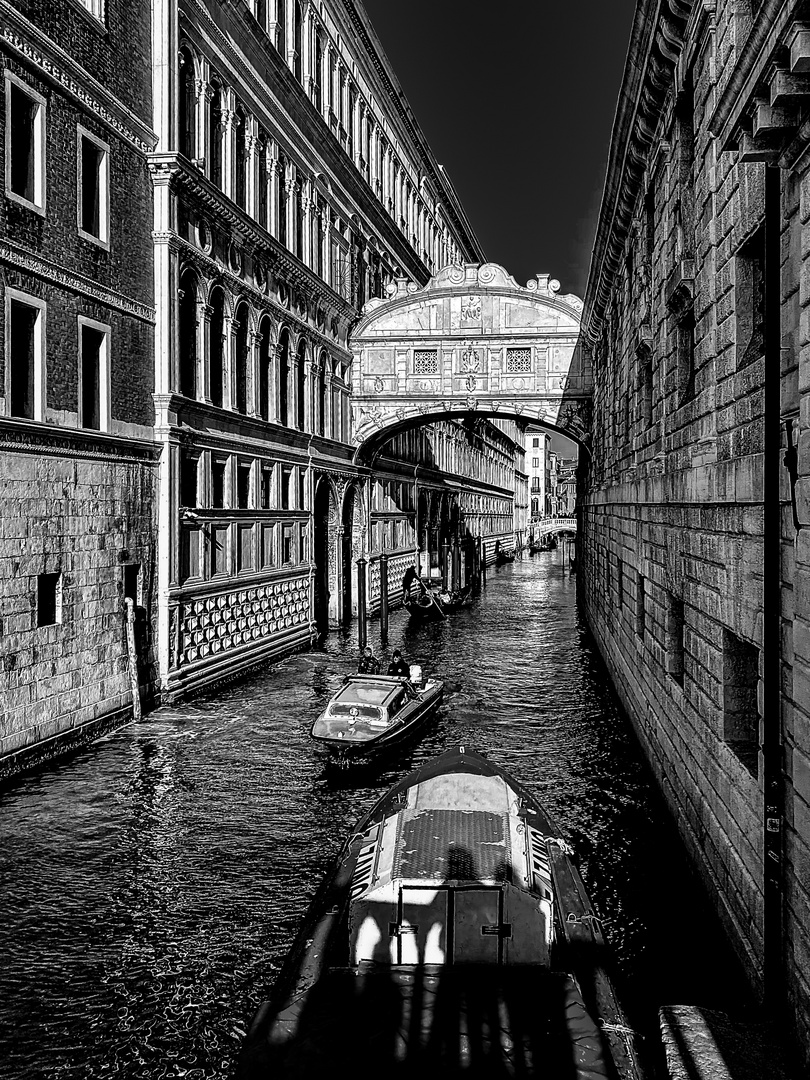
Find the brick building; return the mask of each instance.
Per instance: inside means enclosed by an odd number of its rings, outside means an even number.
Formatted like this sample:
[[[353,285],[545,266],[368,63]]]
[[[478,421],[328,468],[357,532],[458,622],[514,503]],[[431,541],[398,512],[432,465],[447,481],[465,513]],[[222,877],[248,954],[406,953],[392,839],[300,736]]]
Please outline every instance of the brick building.
[[[126,595],[142,609],[136,636],[138,654],[133,663],[145,699],[154,691],[151,625],[155,563],[153,505],[157,476],[152,434],[153,344],[151,190],[145,156],[155,143],[151,128],[150,5],[111,0],[1,2],[0,25],[3,191],[0,201],[0,593],[0,753],[3,774],[17,770],[35,745],[39,754],[55,736],[80,737],[122,719],[132,702],[125,629]]]
[[[595,390],[593,440],[582,493],[582,592],[590,623],[675,817],[754,987],[790,1017],[796,1039],[810,1058],[810,680],[810,507],[807,251],[810,132],[801,118],[810,100],[810,35],[806,5],[779,0],[639,1],[615,124],[583,318],[582,346],[592,357]]]

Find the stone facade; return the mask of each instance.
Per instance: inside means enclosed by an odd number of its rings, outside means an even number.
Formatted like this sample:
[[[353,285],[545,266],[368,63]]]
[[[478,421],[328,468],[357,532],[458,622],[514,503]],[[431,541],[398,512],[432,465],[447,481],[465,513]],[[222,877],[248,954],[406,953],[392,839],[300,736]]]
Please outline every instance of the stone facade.
[[[153,305],[150,229],[151,191],[145,157],[151,146],[150,5],[109,0],[105,3],[0,2],[0,52],[3,66],[0,143],[4,166],[0,222],[0,642],[0,776],[15,771],[50,745],[73,743],[131,714],[132,696],[125,626],[127,595],[137,608],[135,671],[144,701],[154,696],[153,632],[155,561],[153,509],[157,476],[152,430]]]
[[[582,487],[580,583],[589,621],[677,822],[753,985],[777,1008],[787,1003],[797,1041],[810,1059],[810,885],[806,874],[810,852],[810,645],[810,551],[805,532],[810,475],[807,353],[808,133],[798,117],[810,94],[810,43],[801,5],[780,0],[654,3],[639,0],[618,111],[583,315],[582,349],[591,356],[594,375],[594,432]]]

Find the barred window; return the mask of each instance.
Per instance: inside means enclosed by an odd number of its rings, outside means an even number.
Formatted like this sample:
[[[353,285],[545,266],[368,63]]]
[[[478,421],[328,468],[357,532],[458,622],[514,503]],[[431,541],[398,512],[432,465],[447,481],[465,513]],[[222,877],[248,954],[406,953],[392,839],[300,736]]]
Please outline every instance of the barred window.
[[[414,350],[414,374],[438,374],[438,350],[417,350]]]
[[[507,348],[506,365],[506,369],[507,373],[530,373],[532,369],[531,356],[531,348]]]

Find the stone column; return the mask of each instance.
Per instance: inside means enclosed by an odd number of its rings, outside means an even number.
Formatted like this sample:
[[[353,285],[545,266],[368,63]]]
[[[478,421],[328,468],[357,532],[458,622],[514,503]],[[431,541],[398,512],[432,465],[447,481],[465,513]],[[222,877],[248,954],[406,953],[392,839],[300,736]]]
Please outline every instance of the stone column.
[[[223,104],[221,125],[222,137],[222,191],[230,198],[234,199],[235,189],[235,139],[238,133],[234,106],[235,100],[233,91],[229,88],[223,86],[222,95]]]
[[[203,301],[201,289],[197,296],[197,305],[195,335],[195,396],[197,400],[210,402],[206,356],[207,324],[210,320],[211,308]]]
[[[302,217],[302,227],[301,231],[303,244],[303,250],[297,254],[306,265],[312,268],[313,264],[312,253],[312,237],[311,233],[312,225],[313,203],[310,196],[309,183],[302,185],[299,212]]]
[[[277,147],[273,144],[272,152],[268,156],[267,162],[268,174],[268,196],[269,202],[268,229],[277,240],[279,233],[278,224],[279,185],[285,181],[281,174],[281,165],[277,157]]]
[[[297,193],[299,185],[296,179],[289,175],[285,180],[285,189],[287,194],[286,205],[286,223],[287,239],[286,246],[288,250],[294,251],[296,231],[295,225],[296,203]]]
[[[257,221],[259,217],[258,210],[258,194],[259,186],[258,182],[259,156],[258,126],[255,118],[247,115],[246,122],[246,130],[244,134],[246,149],[246,212]]]
[[[195,80],[194,86],[195,90],[195,113],[194,118],[195,130],[194,134],[195,142],[195,149],[198,155],[196,161],[200,167],[206,168],[210,155],[210,150],[208,146],[208,128],[207,117],[213,95],[212,89],[204,77]],[[201,67],[204,67],[207,74],[207,65],[206,61],[201,61]]]

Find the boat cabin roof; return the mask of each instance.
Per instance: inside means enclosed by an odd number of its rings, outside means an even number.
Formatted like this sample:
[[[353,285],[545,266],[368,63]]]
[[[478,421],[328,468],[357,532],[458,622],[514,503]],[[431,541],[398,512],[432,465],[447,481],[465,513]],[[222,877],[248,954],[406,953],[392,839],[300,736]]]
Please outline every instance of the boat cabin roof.
[[[381,707],[388,705],[396,696],[402,694],[405,681],[401,678],[365,676],[360,675],[351,677],[332,699],[332,704],[348,704],[371,705]]]

